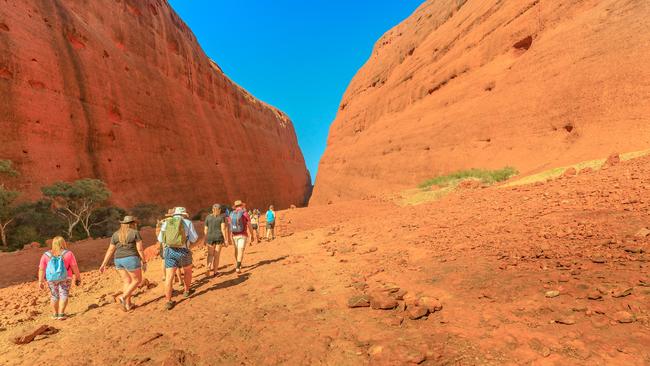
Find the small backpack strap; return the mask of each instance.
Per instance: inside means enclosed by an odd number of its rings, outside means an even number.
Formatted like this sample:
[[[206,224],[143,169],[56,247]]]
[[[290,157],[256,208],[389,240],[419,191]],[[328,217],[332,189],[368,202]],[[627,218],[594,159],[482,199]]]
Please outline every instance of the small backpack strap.
[[[50,251],[46,251],[44,254],[49,258],[52,258],[52,253]]]

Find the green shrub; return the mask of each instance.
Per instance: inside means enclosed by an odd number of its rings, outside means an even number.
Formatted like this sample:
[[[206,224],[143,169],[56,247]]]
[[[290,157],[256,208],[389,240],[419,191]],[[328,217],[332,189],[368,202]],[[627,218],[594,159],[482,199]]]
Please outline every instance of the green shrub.
[[[149,203],[140,203],[129,210],[130,214],[137,218],[140,226],[145,227],[143,226],[155,227],[158,220],[164,217],[167,211],[166,209],[162,207],[155,204]]]
[[[121,208],[112,206],[110,207],[101,207],[95,210],[90,216],[90,220],[93,224],[90,225],[90,233],[92,238],[105,237],[110,237],[113,233],[119,229],[120,222],[126,214],[125,210]],[[85,231],[77,230],[73,236],[73,238],[78,234],[80,235],[79,239],[84,238]]]
[[[38,239],[32,241],[43,243],[47,240],[64,233],[66,229],[65,221],[62,218],[51,211],[49,202],[45,200],[39,200],[39,201],[23,203],[16,208],[16,219],[11,226],[16,230],[22,227],[29,227],[36,230]],[[15,242],[19,239],[10,240],[13,246],[30,243],[28,242]]]
[[[25,225],[23,226],[19,226],[12,230],[8,236],[10,247],[15,250],[20,250],[27,244],[34,242],[44,243],[45,241],[43,237],[39,233],[36,227],[29,225]]]
[[[496,183],[504,181],[518,174],[518,171],[514,168],[510,167],[506,167],[499,170],[492,170],[472,169],[459,171],[446,175],[439,176],[428,180],[421,183],[418,187],[424,189],[434,186],[445,187],[458,184],[461,181],[467,179],[475,179],[479,180],[484,184],[490,185]]]

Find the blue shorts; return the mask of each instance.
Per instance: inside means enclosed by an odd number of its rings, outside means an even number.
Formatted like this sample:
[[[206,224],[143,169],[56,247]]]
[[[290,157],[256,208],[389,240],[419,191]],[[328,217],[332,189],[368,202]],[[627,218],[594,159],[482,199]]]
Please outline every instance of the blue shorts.
[[[128,256],[130,257],[117,258],[113,261],[117,270],[123,269],[132,272],[136,270],[141,268],[142,266],[141,260],[139,256]]]
[[[190,250],[186,248],[176,248],[166,247],[164,251],[165,268],[181,268],[186,267],[192,265],[192,254]]]

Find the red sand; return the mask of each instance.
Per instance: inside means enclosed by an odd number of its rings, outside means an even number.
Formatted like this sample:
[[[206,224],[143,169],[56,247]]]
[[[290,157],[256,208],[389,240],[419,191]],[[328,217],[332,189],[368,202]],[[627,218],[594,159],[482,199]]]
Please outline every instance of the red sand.
[[[140,307],[127,315],[110,301],[110,294],[120,288],[116,273],[85,272],[83,287],[74,289],[69,311],[75,316],[63,322],[48,319],[48,295],[32,282],[0,289],[0,345],[0,362],[7,365],[49,363],[64,357],[74,364],[158,364],[175,365],[244,364],[322,364],[335,365],[420,363],[425,364],[499,365],[506,364],[555,365],[640,365],[650,363],[650,274],[648,268],[650,237],[636,236],[640,229],[649,226],[650,156],[592,172],[537,185],[507,188],[464,189],[437,201],[413,207],[398,207],[387,199],[364,200],[279,212],[282,238],[249,248],[242,277],[232,272],[232,247],[224,251],[225,277],[204,280],[203,248],[194,248],[197,269],[196,294],[170,312],[164,311],[161,286],[146,291],[135,299]],[[396,310],[349,309],[348,298],[362,293],[389,292],[402,289]],[[410,319],[421,296],[439,299],[443,309],[418,320]],[[23,346],[12,345],[11,340],[46,324],[61,330]],[[159,280],[159,262],[152,261],[147,279]],[[94,260],[83,256],[82,263]]]

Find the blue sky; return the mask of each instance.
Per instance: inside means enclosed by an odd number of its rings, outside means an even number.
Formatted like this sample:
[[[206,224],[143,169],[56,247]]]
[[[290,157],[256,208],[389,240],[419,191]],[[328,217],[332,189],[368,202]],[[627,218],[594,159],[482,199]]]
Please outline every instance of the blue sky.
[[[375,43],[381,35],[410,15],[424,0],[233,0],[168,0],[172,6],[193,31],[207,55],[217,62],[231,79],[260,99],[286,112],[293,121],[307,165],[314,180],[320,158],[325,148],[329,127],[334,119],[343,94],[352,78],[368,58]]]

